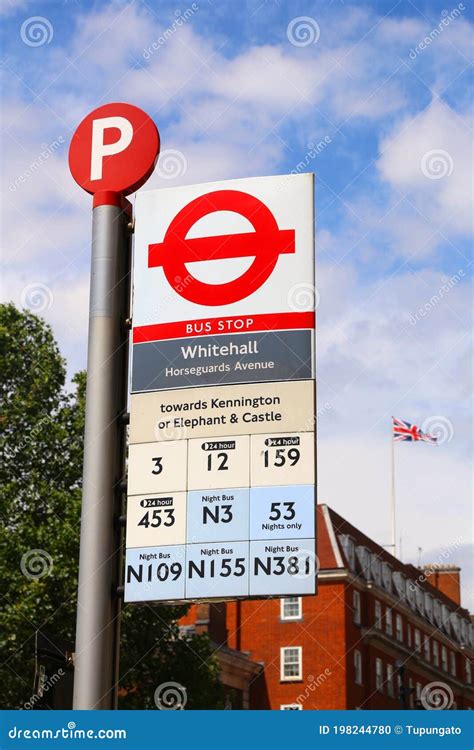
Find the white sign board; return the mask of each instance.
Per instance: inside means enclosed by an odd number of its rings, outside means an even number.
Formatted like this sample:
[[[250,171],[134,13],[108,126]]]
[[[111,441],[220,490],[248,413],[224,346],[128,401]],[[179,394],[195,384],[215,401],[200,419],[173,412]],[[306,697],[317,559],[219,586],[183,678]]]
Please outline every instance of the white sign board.
[[[171,601],[316,593],[315,529],[315,444],[314,341],[315,313],[313,175],[292,175],[247,179],[153,191],[137,195],[133,285],[133,343],[127,521],[125,601]]]

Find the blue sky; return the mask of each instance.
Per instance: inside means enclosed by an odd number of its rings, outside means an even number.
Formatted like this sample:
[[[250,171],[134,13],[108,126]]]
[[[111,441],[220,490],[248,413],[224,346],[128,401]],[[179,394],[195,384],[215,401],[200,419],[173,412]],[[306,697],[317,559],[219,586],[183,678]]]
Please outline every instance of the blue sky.
[[[319,436],[320,498],[381,542],[389,540],[389,437],[391,413],[422,425],[427,418],[444,439],[438,448],[422,445],[397,445],[399,520],[405,560],[436,561],[443,550],[457,543],[454,562],[467,563],[471,514],[470,440],[472,425],[469,412],[471,377],[469,352],[472,219],[470,205],[472,158],[472,3],[431,2],[243,2],[106,2],[3,0],[1,69],[4,94],[2,113],[2,148],[4,167],[3,296],[40,312],[53,326],[72,372],[85,366],[90,247],[90,199],[72,182],[67,165],[68,140],[81,118],[101,103],[124,100],[142,107],[156,120],[162,139],[162,155],[156,172],[144,189],[245,176],[287,173],[299,168],[316,173],[318,326]]]

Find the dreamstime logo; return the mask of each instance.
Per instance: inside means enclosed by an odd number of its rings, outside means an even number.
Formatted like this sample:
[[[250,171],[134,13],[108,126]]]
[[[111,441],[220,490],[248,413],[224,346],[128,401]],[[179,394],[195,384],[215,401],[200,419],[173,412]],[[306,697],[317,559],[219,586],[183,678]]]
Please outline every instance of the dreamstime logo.
[[[27,702],[23,703],[23,710],[30,710],[35,708],[36,703],[42,699],[44,694],[50,690],[65,674],[65,671],[59,667],[58,671],[47,678],[43,675],[39,682],[37,692],[32,695]]]
[[[304,159],[299,162],[294,169],[291,170],[291,174],[299,174],[306,171],[309,164],[313,160],[333,142],[330,136],[327,135],[317,143],[312,142],[308,143],[308,150],[305,155]]]
[[[420,583],[425,583],[433,575],[434,575],[439,568],[446,564],[446,562],[459,548],[465,541],[463,537],[460,538],[451,543],[443,549],[439,556],[437,561],[431,564],[423,570],[417,578],[415,582],[410,582],[409,586],[410,590],[415,592]]]
[[[296,699],[296,703],[299,705],[303,705],[313,692],[332,675],[331,669],[327,668],[324,671],[315,677],[313,674],[309,674],[307,678],[307,684],[304,693],[301,693]]]
[[[318,307],[320,300],[320,296],[318,291],[312,284],[304,283],[294,285],[289,291],[287,298],[288,304],[291,309],[296,312],[307,312],[312,311]]]
[[[449,279],[444,282],[438,290],[423,306],[418,309],[416,313],[410,315],[409,321],[412,326],[416,325],[421,319],[426,317],[431,310],[440,302],[444,299],[445,295],[464,278],[465,274],[464,269],[459,269],[457,273],[452,275]]]
[[[458,18],[461,14],[461,12],[466,10],[466,8],[462,2],[449,12],[446,9],[441,12],[441,20],[430,32],[420,43],[410,50],[409,57],[413,60],[443,33],[445,28],[449,26],[451,22]]]
[[[181,151],[173,149],[169,149],[162,151],[159,157],[157,170],[157,174],[165,180],[170,180],[185,175],[187,171],[187,162],[185,156]]]
[[[156,689],[154,695],[154,700],[155,704],[159,710],[182,710],[185,708],[187,701],[187,693],[186,688],[179,683],[175,682],[167,682],[159,685]]]
[[[25,436],[25,442],[36,442],[40,438],[42,433],[50,426],[52,419],[50,415],[47,415],[43,417],[33,426],[28,435]]]
[[[34,16],[25,20],[22,24],[20,34],[22,40],[27,46],[36,47],[43,46],[44,44],[48,44],[52,41],[54,32],[52,24],[47,18],[40,16]]]
[[[288,573],[295,579],[302,580],[314,577],[320,571],[320,561],[317,555],[312,550],[300,549],[297,553],[291,554],[288,560]]]
[[[425,710],[449,710],[454,702],[454,697],[453,692],[449,685],[443,682],[433,682],[424,686],[421,693],[420,700]]]
[[[194,15],[193,14],[199,10],[199,5],[193,2],[191,6],[182,13],[179,9],[175,11],[175,19],[171,25],[163,32],[164,33],[148,47],[143,50],[143,58],[147,60],[172,37],[175,32]]]
[[[145,322],[149,324],[154,324],[164,311],[166,311],[173,299],[175,290],[180,296],[184,290],[189,286],[193,279],[192,275],[188,273],[184,278],[180,275],[175,275],[174,278],[175,285],[173,288],[173,293],[170,292],[167,294],[160,296],[159,300],[155,301],[146,315]]]
[[[423,432],[436,438],[438,445],[451,441],[454,435],[454,428],[452,422],[444,416],[436,415],[427,418],[423,423],[421,428]]]
[[[38,549],[32,549],[23,554],[20,564],[21,571],[26,578],[33,579],[39,579],[50,574],[53,568],[53,560],[50,554],[44,550]]]
[[[45,283],[37,282],[28,285],[23,288],[21,295],[21,302],[22,306],[36,313],[43,312],[51,308],[53,301],[53,295],[49,287]]]
[[[59,148],[65,141],[63,136],[58,136],[58,138],[48,144],[46,143],[42,144],[42,149],[38,156],[29,164],[28,168],[13,181],[10,183],[9,188],[12,192],[16,191],[19,186],[24,183],[40,169],[44,162],[50,158]]]
[[[441,149],[432,149],[424,154],[420,164],[423,175],[429,179],[434,180],[441,179],[452,174],[454,166],[453,160],[451,156],[448,152]]]
[[[185,426],[174,427],[170,420],[164,420],[156,423],[154,430],[154,435],[157,442],[165,441],[168,443],[179,441],[185,438],[186,430]]]
[[[317,43],[320,37],[320,28],[317,22],[314,18],[307,16],[295,17],[288,25],[287,30],[287,35],[288,39],[293,46],[302,47]]]

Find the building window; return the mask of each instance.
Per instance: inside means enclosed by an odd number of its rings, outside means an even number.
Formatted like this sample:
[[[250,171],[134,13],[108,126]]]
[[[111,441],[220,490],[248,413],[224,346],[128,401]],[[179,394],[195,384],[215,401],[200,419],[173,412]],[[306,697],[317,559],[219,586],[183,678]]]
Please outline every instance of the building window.
[[[376,690],[383,693],[383,663],[380,658],[376,658],[375,663],[375,676]]]
[[[407,644],[410,649],[412,646],[412,635],[411,626],[408,622],[407,625]]]
[[[391,664],[387,664],[386,668],[387,680],[387,692],[388,696],[393,697],[394,695],[393,672],[393,667]]]
[[[425,636],[424,641],[424,658],[426,661],[430,661],[430,646],[428,637]]]
[[[397,614],[396,617],[396,638],[399,642],[403,642],[403,624],[401,615]]]
[[[441,657],[441,665],[443,670],[447,672],[448,670],[448,657],[447,650],[445,646],[442,646]]]
[[[421,698],[422,688],[422,687],[421,683],[417,682],[416,684],[416,688],[415,692],[416,698],[419,702]]]
[[[419,630],[415,628],[414,631],[414,642],[415,650],[418,652],[422,651],[421,650],[421,635]]]
[[[353,590],[353,621],[355,625],[360,625],[361,621],[361,599],[360,592],[356,590]]]
[[[281,680],[288,681],[302,679],[302,647],[284,647],[280,649],[281,657]]]
[[[297,703],[292,703],[294,704],[283,704],[280,706],[280,710],[302,710],[302,705],[301,705]]]
[[[382,607],[380,601],[376,600],[375,601],[375,627],[379,629],[383,628],[382,627]]]
[[[354,650],[354,671],[355,675],[354,679],[356,684],[361,685],[363,684],[362,673],[362,656],[360,650]]]
[[[281,620],[297,620],[302,618],[302,601],[301,597],[286,597],[281,599]]]
[[[450,671],[452,676],[456,678],[456,655],[454,652],[450,652]]]
[[[385,615],[386,634],[392,637],[393,631],[392,616],[392,612],[390,608],[386,606]]]
[[[466,659],[465,664],[466,683],[470,685],[471,683],[472,685],[472,667],[470,659]]]
[[[433,664],[435,667],[439,667],[439,646],[437,641],[433,641],[432,644],[432,650]]]

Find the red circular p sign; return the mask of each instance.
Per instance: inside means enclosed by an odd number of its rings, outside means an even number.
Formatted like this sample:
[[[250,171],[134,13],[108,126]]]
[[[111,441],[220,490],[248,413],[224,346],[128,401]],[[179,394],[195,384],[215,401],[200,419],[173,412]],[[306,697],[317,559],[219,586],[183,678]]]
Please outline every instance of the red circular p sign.
[[[160,145],[159,133],[153,120],[142,110],[132,105],[124,103],[111,103],[98,108],[85,117],[76,130],[72,138],[69,151],[69,162],[70,170],[76,182],[86,191],[94,194],[94,204],[114,202],[110,197],[128,195],[143,185],[152,173],[158,157]]]

